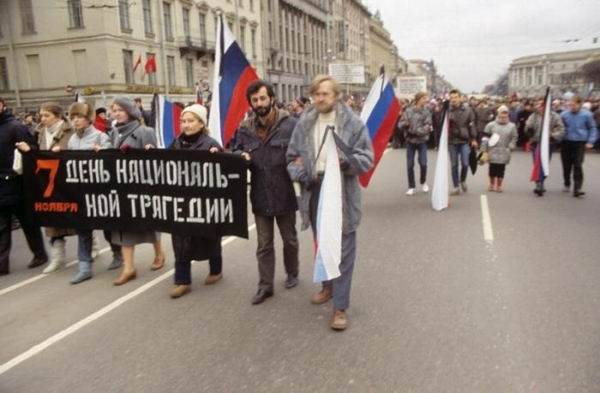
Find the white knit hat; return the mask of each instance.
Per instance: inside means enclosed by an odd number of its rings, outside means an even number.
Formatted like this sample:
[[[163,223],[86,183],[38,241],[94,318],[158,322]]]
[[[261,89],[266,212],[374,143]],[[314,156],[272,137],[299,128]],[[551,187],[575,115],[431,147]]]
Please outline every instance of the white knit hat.
[[[189,112],[193,113],[195,115],[202,121],[205,126],[208,126],[207,119],[207,109],[203,106],[199,104],[194,104],[187,107],[182,111],[181,115],[182,117],[184,113]]]

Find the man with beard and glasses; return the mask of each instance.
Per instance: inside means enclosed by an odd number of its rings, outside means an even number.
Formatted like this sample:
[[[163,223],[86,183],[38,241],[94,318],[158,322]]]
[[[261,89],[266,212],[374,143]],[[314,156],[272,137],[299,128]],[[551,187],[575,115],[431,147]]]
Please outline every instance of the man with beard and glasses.
[[[313,230],[313,237],[317,239],[317,210],[322,181],[324,177],[327,159],[326,149],[321,149],[327,138],[334,138],[338,151],[342,185],[341,190],[342,216],[341,259],[339,267],[340,276],[332,280],[323,282],[321,290],[312,297],[311,302],[315,304],[323,304],[333,299],[333,316],[329,326],[334,330],[341,331],[347,328],[346,310],[350,305],[350,294],[352,277],[356,256],[356,233],[361,217],[361,193],[358,179],[359,175],[366,172],[372,167],[374,160],[373,148],[366,126],[357,114],[346,104],[340,101],[340,91],[338,83],[331,76],[321,75],[316,77],[310,88],[313,105],[301,118],[292,135],[287,154],[289,164],[288,170],[293,180],[302,184],[300,203],[300,209],[302,216],[302,229],[308,229],[309,222]]]
[[[248,161],[251,173],[251,188],[250,195],[257,231],[257,253],[259,276],[258,291],[252,300],[252,304],[260,304],[273,295],[275,266],[274,233],[274,225],[276,221],[283,243],[284,264],[287,276],[283,286],[288,289],[298,285],[298,240],[295,226],[296,220],[297,202],[292,182],[287,172],[286,151],[297,120],[286,111],[276,107],[273,87],[265,81],[257,80],[248,87],[246,97],[253,113],[241,123],[230,145],[233,152],[240,154]]]

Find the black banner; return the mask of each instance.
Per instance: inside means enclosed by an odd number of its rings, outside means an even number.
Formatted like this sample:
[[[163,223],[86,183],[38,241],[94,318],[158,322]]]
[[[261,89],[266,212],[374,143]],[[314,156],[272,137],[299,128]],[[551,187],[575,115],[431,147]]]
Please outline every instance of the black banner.
[[[197,151],[152,149],[148,150],[130,150],[125,153],[119,150],[87,151],[66,151],[58,153],[37,151],[25,154],[23,158],[26,199],[31,211],[42,226],[82,229],[104,229],[130,231],[149,230],[187,235],[232,235],[248,238],[247,221],[246,162],[238,156],[224,153],[212,153]]]

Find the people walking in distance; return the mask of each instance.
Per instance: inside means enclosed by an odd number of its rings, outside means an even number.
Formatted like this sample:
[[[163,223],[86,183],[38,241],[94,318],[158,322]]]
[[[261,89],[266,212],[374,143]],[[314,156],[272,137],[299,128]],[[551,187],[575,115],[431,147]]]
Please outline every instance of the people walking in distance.
[[[247,88],[246,97],[253,113],[241,123],[231,143],[233,152],[242,155],[249,163],[251,175],[250,196],[257,232],[257,255],[259,276],[258,291],[252,299],[252,304],[259,305],[274,294],[275,256],[274,241],[274,225],[276,221],[283,243],[284,264],[287,276],[284,284],[285,288],[294,288],[298,283],[298,240],[295,226],[296,220],[297,202],[292,182],[286,168],[286,151],[297,120],[286,111],[275,106],[275,96],[273,88],[268,82],[257,80]]]
[[[451,162],[451,169],[453,188],[451,195],[459,195],[461,191],[464,193],[468,191],[466,182],[469,166],[469,162],[470,146],[477,148],[477,134],[474,123],[475,118],[472,110],[467,104],[463,103],[461,93],[455,89],[450,91],[449,120],[449,151]],[[460,178],[459,175],[459,161],[460,163]]]
[[[582,97],[575,95],[570,100],[570,109],[561,113],[561,117],[565,125],[565,135],[561,145],[561,156],[563,168],[564,188],[564,192],[569,192],[571,188],[571,173],[573,180],[573,197],[579,197],[586,195],[582,188],[584,178],[582,165],[583,165],[585,149],[592,149],[598,135],[596,124],[591,113],[581,108],[582,104]]]
[[[536,150],[540,142],[541,138],[543,122],[543,117],[545,109],[545,101],[544,97],[536,98],[535,105],[535,112],[526,120],[525,132],[529,138],[534,162],[536,158],[535,159]],[[553,152],[557,147],[557,144],[563,139],[565,131],[564,124],[559,114],[552,110],[551,109],[549,123],[550,127],[549,134],[550,139],[549,150],[549,159],[551,159]],[[540,197],[543,196],[546,191],[544,184],[546,176],[544,175],[537,183],[533,192]]]
[[[172,243],[175,256],[175,269],[174,282],[175,286],[170,293],[171,298],[178,298],[191,291],[191,261],[208,259],[210,272],[204,281],[206,285],[216,284],[222,277],[222,249],[220,236],[185,236],[172,234]],[[207,111],[205,107],[199,104],[194,104],[185,108],[182,112],[180,118],[182,132],[173,142],[169,148],[176,150],[192,150],[216,152],[223,151],[219,143],[208,135],[207,122]]]
[[[418,158],[420,170],[420,180],[421,190],[426,193],[430,190],[426,182],[427,172],[427,143],[433,130],[432,115],[427,105],[428,101],[428,97],[426,93],[420,92],[415,95],[412,105],[403,113],[397,127],[405,130],[405,139],[407,142],[407,158],[408,188],[406,195],[414,195],[416,190],[414,169],[415,153],[418,152]]]
[[[510,162],[511,155],[511,151],[515,149],[518,139],[518,135],[515,124],[509,121],[509,108],[503,105],[498,108],[497,115],[495,120],[487,124],[484,130],[484,134],[490,136],[483,139],[483,144],[482,149],[488,152],[489,156],[489,191],[502,192],[502,188],[505,172],[506,165]]]

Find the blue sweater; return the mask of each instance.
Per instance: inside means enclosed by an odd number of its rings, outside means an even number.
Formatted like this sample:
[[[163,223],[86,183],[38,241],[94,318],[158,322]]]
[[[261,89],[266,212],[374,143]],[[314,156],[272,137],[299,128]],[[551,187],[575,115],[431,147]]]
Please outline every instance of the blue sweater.
[[[564,140],[573,141],[586,142],[593,145],[597,138],[597,128],[591,112],[582,109],[575,113],[574,113],[569,110],[561,112],[561,117],[565,125],[566,134],[565,135]]]

